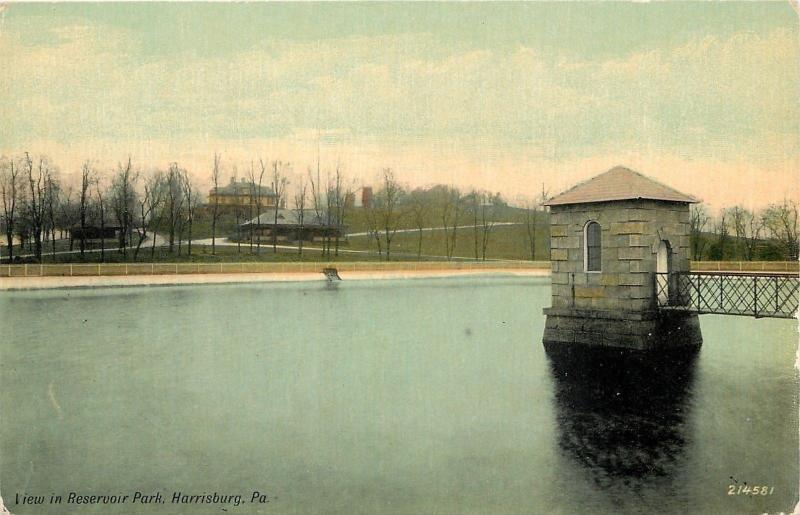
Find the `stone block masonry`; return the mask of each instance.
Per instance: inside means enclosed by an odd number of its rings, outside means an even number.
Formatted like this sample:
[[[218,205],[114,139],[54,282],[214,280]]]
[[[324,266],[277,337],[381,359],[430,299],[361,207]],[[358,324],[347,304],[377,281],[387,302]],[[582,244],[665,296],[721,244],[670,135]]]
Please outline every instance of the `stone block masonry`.
[[[672,249],[672,271],[688,270],[688,247],[689,229],[688,222],[689,210],[686,204],[637,199],[631,200],[555,206],[551,207],[551,258],[554,284],[572,286],[589,286],[589,290],[566,288],[553,293],[553,305],[619,309],[617,298],[629,299],[633,296],[640,300],[642,296],[641,289],[652,286],[653,274],[657,270],[656,255],[660,239],[666,239]],[[589,274],[583,270],[584,225],[591,220],[601,225],[601,272]],[[567,299],[555,299],[564,294],[568,295]],[[628,292],[625,288],[634,288],[636,292]]]
[[[669,266],[672,271],[689,271],[689,205],[684,203],[636,199],[585,204],[555,205],[551,207],[552,307],[546,310],[547,320],[543,341],[547,344],[582,344],[642,350],[670,346],[698,346],[702,341],[697,316],[683,315],[680,319],[664,317],[655,307],[654,274],[658,268],[657,254],[662,240],[668,243],[671,253]],[[584,267],[584,228],[590,220],[601,225],[601,271],[588,273]]]
[[[628,311],[598,310],[577,310],[566,307],[552,307],[544,310],[547,317],[543,339],[545,345],[566,345],[577,344],[642,351],[681,347],[698,347],[702,342],[698,316],[694,314],[664,314],[657,312],[646,312],[640,313]]]

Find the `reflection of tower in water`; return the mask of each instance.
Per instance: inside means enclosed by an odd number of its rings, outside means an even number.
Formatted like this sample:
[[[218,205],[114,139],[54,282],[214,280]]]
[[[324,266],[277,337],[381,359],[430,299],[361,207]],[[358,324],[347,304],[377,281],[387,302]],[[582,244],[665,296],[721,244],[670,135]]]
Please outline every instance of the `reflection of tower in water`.
[[[547,352],[554,381],[556,417],[559,435],[558,444],[565,456],[578,463],[599,487],[625,485],[635,490],[659,478],[671,478],[682,455],[687,438],[687,421],[697,352],[684,350],[678,355],[639,355],[607,349],[581,348]]]

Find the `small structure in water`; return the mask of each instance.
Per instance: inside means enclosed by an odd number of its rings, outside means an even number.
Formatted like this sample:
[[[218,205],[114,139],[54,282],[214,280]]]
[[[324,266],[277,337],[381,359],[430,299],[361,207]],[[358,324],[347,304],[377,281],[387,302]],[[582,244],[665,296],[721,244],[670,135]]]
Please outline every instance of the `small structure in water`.
[[[328,281],[331,282],[335,280],[341,281],[341,277],[340,277],[336,268],[328,267],[330,268],[324,268],[322,271]]]
[[[698,200],[624,167],[616,167],[550,199],[544,204],[550,207],[550,239],[552,270],[552,306],[543,310],[547,317],[543,341],[546,346],[577,344],[644,350],[681,346],[699,346],[702,342],[698,316],[692,313],[670,313],[659,310],[656,294],[669,295],[669,284],[656,289],[656,277],[673,277],[667,273],[689,271],[690,204]]]

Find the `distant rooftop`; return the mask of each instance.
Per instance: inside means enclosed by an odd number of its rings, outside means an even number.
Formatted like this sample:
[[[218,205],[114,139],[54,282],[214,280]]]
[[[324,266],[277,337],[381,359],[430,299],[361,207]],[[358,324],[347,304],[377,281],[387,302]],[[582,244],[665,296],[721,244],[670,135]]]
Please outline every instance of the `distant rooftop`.
[[[637,172],[621,166],[617,166],[608,171],[581,183],[556,196],[549,199],[544,205],[548,206],[639,199],[645,199],[687,203],[696,203],[700,201],[696,198],[682,193]]]
[[[299,210],[279,208],[277,215],[277,225],[282,226],[300,226]],[[254,225],[255,226],[271,226],[275,224],[275,211],[271,209],[257,217],[243,223],[242,226]],[[319,227],[327,225],[315,211],[316,210],[303,210],[303,227]]]
[[[247,181],[243,178],[238,182],[233,178],[231,178],[230,184],[211,189],[210,193],[223,196],[228,195],[237,196],[237,195],[254,193],[255,194],[259,194],[259,186],[252,182]],[[260,196],[269,197],[275,197],[277,196],[272,188],[264,186],[260,186]]]

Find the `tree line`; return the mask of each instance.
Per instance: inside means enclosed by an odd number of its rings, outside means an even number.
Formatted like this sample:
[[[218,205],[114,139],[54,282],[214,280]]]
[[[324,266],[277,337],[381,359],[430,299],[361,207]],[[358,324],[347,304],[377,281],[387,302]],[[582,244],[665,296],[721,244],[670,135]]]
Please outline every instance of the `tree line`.
[[[175,161],[162,169],[140,170],[128,158],[113,169],[98,170],[89,160],[82,164],[76,180],[65,182],[59,168],[48,158],[26,152],[16,156],[0,158],[0,225],[6,241],[4,261],[26,256],[40,263],[44,255],[66,250],[79,254],[82,261],[87,251],[99,252],[102,262],[114,251],[117,259],[136,261],[146,255],[152,260],[161,246],[170,254],[191,256],[197,232],[210,239],[210,254],[216,254],[220,232],[235,242],[238,254],[245,248],[256,255],[262,251],[263,233],[246,220],[266,220],[277,226],[281,209],[293,210],[300,235],[310,226],[333,228],[317,240],[323,258],[338,258],[349,226],[364,228],[370,247],[381,261],[395,259],[398,230],[413,234],[416,259],[422,259],[424,234],[436,227],[436,256],[453,260],[457,246],[470,249],[471,259],[487,260],[498,223],[513,221],[525,229],[519,237],[527,239],[528,259],[547,259],[547,249],[535,244],[547,240],[547,211],[540,206],[548,194],[543,190],[539,197],[522,208],[509,207],[500,194],[476,189],[464,190],[448,185],[411,188],[404,185],[390,167],[379,171],[374,192],[361,209],[355,209],[356,183],[339,164],[324,170],[319,163],[295,175],[289,162],[252,159],[246,174],[250,202],[226,210],[218,195],[208,204],[193,175]],[[695,260],[798,260],[797,203],[786,199],[755,212],[737,205],[712,216],[704,205],[692,206],[690,221],[690,247]],[[225,173],[237,174],[237,168],[224,170],[220,154],[216,153],[206,172],[214,190],[221,187]],[[269,238],[273,253],[278,253],[278,234],[273,229]],[[301,258],[304,252],[304,237],[298,237],[294,249]],[[276,201],[266,208],[261,202],[263,194],[272,195]],[[105,236],[114,233],[113,244]]]
[[[509,207],[500,194],[477,189],[464,191],[455,186],[438,184],[427,188],[407,188],[400,183],[392,169],[386,168],[380,173],[378,189],[369,205],[365,206],[364,213],[368,236],[380,259],[391,260],[393,244],[398,230],[403,229],[414,232],[416,237],[416,258],[421,259],[424,232],[435,227],[441,235],[439,239],[444,258],[452,260],[460,238],[466,238],[472,251],[472,258],[476,260],[487,260],[488,250],[498,223],[513,218],[518,218],[518,210]],[[533,203],[525,209],[526,218],[518,224],[525,225],[530,239],[531,259],[535,259],[536,224],[541,222],[538,203]]]
[[[130,158],[110,170],[98,170],[89,160],[83,163],[76,181],[67,182],[59,168],[47,157],[24,152],[20,155],[0,158],[0,226],[6,241],[4,260],[19,261],[21,257],[38,262],[46,255],[65,250],[78,253],[82,261],[89,250],[99,252],[103,262],[113,250],[124,260],[138,260],[143,253],[148,253],[152,261],[158,247],[165,246],[170,254],[191,256],[193,252],[194,228],[198,220],[209,225],[211,240],[211,253],[215,255],[221,223],[230,217],[235,227],[226,226],[240,253],[244,242],[253,253],[260,253],[263,241],[261,231],[254,231],[254,224],[243,224],[247,220],[260,219],[265,214],[277,225],[280,209],[293,202],[302,230],[305,223],[310,225],[309,213],[313,213],[313,222],[331,227],[345,227],[355,183],[346,179],[339,166],[323,174],[318,163],[315,174],[309,166],[306,175],[299,178],[295,194],[289,199],[291,164],[280,161],[252,160],[247,174],[248,201],[227,212],[218,195],[207,204],[195,178],[175,161],[166,168],[144,171],[134,166]],[[215,153],[209,176],[215,191],[221,187],[224,173],[220,154]],[[325,236],[322,242],[325,256],[338,256],[342,232]],[[277,199],[268,210],[263,204],[262,198],[267,193]],[[272,231],[271,241],[273,252],[277,253],[277,233]],[[106,244],[111,232],[116,240],[113,246]],[[100,248],[89,249],[89,241],[99,242]],[[298,254],[303,254],[303,240],[299,239]],[[238,173],[236,165],[228,172]],[[241,234],[245,225],[248,234]]]
[[[692,206],[690,218],[690,239],[691,253],[694,260],[779,260],[794,261],[798,260],[798,207],[796,201],[788,199],[778,203],[773,203],[760,210],[749,210],[739,205],[721,210],[716,216],[712,216],[704,205],[700,204]]]
[[[170,251],[177,245],[180,254],[184,233],[189,233],[187,253],[191,253],[191,230],[200,198],[196,184],[186,170],[172,162],[166,170],[154,170],[145,173],[135,168],[129,158],[107,173],[101,173],[87,160],[81,167],[77,184],[66,184],[59,169],[45,156],[34,157],[26,152],[19,156],[0,159],[0,199],[2,203],[2,226],[9,260],[23,253],[26,246],[37,262],[48,252],[55,256],[57,250],[57,241],[68,241],[68,250],[73,251],[76,244],[82,259],[87,249],[87,240],[100,240],[101,259],[114,249],[126,258],[137,259],[149,234],[157,227],[167,227]],[[112,229],[117,245],[106,249],[107,229]],[[151,256],[155,247],[155,238],[151,238]]]
[[[498,194],[475,190],[465,193],[455,187],[442,185],[413,189],[403,186],[389,167],[381,171],[375,193],[357,214],[354,208],[356,180],[347,177],[340,164],[323,171],[318,159],[316,168],[308,167],[305,174],[293,175],[291,163],[253,159],[245,175],[250,192],[248,204],[235,206],[231,213],[216,195],[208,204],[192,174],[175,162],[163,169],[141,170],[129,158],[112,169],[99,169],[89,161],[83,162],[76,181],[66,182],[60,169],[47,157],[25,152],[19,155],[0,158],[0,198],[2,205],[0,224],[6,240],[6,260],[13,261],[21,257],[38,262],[46,255],[64,251],[75,252],[83,261],[87,251],[99,252],[101,262],[115,252],[117,259],[136,261],[148,254],[152,261],[158,247],[164,246],[170,254],[192,256],[198,219],[204,235],[210,232],[212,254],[216,253],[221,227],[236,243],[237,253],[246,245],[252,253],[261,253],[263,233],[246,220],[269,220],[277,226],[280,209],[294,209],[300,233],[310,225],[332,228],[318,241],[324,258],[338,258],[349,222],[364,225],[380,259],[391,260],[397,229],[415,227],[418,237],[417,256],[421,258],[423,231],[433,225],[440,225],[444,234],[444,257],[452,260],[458,239],[464,232],[462,224],[471,223],[468,235],[472,240],[475,259],[486,259],[492,233],[498,219],[497,209],[507,205]],[[224,170],[220,154],[215,153],[208,174],[213,190],[221,189],[225,173],[237,174],[237,165],[231,170]],[[263,194],[271,194],[276,200],[268,208],[262,203]],[[273,252],[277,253],[277,232],[273,230],[270,239]],[[297,241],[297,254],[303,255],[304,242],[301,236]],[[114,235],[113,245],[107,242],[109,233]],[[533,238],[537,230],[532,222],[530,229]]]

